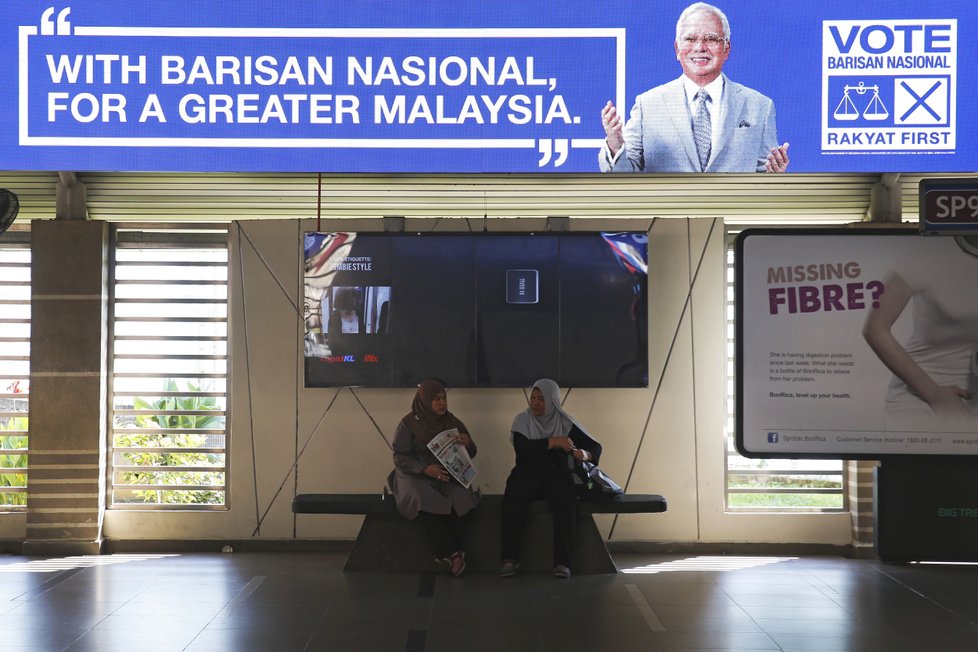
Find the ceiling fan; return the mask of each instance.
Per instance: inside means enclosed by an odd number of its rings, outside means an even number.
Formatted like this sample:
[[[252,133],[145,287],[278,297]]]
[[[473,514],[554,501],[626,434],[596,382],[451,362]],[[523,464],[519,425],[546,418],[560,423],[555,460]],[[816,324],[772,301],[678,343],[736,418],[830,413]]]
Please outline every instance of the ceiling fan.
[[[6,231],[13,222],[19,210],[19,202],[15,193],[5,189],[0,189],[0,234]]]

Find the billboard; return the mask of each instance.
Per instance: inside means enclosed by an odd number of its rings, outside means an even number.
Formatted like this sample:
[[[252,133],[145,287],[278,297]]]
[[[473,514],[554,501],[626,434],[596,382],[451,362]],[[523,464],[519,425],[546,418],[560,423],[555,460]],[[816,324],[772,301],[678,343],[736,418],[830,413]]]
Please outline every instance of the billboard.
[[[876,459],[897,455],[972,455],[978,453],[978,258],[978,235],[924,236],[905,229],[811,229],[795,230],[749,229],[738,237],[736,276],[737,330],[737,447],[747,457],[836,457]]]
[[[114,0],[78,0],[68,5],[22,0],[5,4],[0,26],[0,52],[8,63],[0,72],[0,167],[7,170],[210,171],[373,173],[596,173],[606,170],[672,173],[764,171],[765,149],[790,143],[788,172],[958,172],[978,169],[978,133],[964,128],[978,117],[978,72],[957,63],[976,59],[978,42],[964,37],[978,29],[978,4],[962,2],[927,3],[833,0],[776,6],[757,0],[717,3],[729,21],[729,42],[718,28],[686,23],[677,40],[677,21],[688,2],[609,1],[458,3],[323,2],[270,5],[248,1],[137,3]],[[683,71],[699,67],[723,72],[711,103],[712,148],[698,152],[693,132],[690,90],[678,84]],[[627,153],[608,156],[601,111],[611,103],[624,121]]]

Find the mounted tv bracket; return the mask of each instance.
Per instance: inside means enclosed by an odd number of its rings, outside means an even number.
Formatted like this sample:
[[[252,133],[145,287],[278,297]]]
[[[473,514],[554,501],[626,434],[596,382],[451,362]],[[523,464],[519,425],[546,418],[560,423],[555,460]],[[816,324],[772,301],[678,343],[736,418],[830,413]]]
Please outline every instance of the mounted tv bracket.
[[[567,216],[547,216],[546,229],[548,231],[562,232],[570,230],[569,223],[570,218]]]
[[[383,230],[386,232],[403,232],[405,228],[405,218],[402,216],[383,216]]]

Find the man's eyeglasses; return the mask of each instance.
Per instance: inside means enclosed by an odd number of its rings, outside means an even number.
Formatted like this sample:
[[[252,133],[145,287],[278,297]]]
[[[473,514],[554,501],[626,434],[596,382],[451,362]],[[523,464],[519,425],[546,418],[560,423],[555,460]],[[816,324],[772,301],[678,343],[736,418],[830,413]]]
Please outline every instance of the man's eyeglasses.
[[[711,33],[702,35],[689,34],[682,37],[681,42],[687,46],[694,46],[698,43],[701,42],[709,47],[715,47],[725,42],[726,40],[723,36],[715,33]]]

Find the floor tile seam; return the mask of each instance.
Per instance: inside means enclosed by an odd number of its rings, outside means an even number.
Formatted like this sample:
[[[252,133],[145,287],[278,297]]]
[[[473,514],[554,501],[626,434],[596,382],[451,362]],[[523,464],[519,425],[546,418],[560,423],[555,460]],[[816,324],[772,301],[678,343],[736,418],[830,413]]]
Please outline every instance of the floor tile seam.
[[[74,576],[82,572],[86,568],[71,568],[59,572],[54,576],[33,589],[25,592],[13,598],[12,601],[29,601],[60,585]]]
[[[428,635],[432,627],[432,613],[440,579],[445,579],[433,573],[427,572],[419,574],[414,599],[426,601],[427,613],[424,620],[424,630],[409,625],[404,639],[404,652],[424,652]]]
[[[735,596],[730,593],[720,584],[718,584],[719,590],[730,599],[745,616],[745,617],[749,619],[771,643],[775,645],[775,650],[782,650],[782,648],[772,636],[757,620],[753,615],[738,602]]]
[[[668,631],[665,626],[639,587],[635,584],[628,583],[624,585],[632,599],[635,607],[653,633]]]
[[[225,606],[212,617],[207,624],[219,619],[225,619],[231,615],[240,605],[246,602],[264,582],[267,577],[262,575],[253,576],[247,584],[226,601]]]
[[[942,610],[948,613],[966,623],[971,627],[978,631],[978,621],[965,616],[948,607],[897,578],[891,573],[886,572],[882,567],[876,567],[877,572],[891,580],[903,588],[918,596]]]
[[[762,632],[664,632],[654,634],[664,649],[680,651],[709,650],[742,650],[752,652],[759,652],[763,651],[780,652],[785,649],[770,633]],[[680,644],[676,639],[703,639],[722,638],[723,642],[715,645],[703,642],[689,642]],[[763,643],[757,640],[736,645],[731,647],[732,639],[763,639]]]
[[[754,619],[747,610],[738,601],[735,594],[730,592],[721,584],[717,584],[717,587],[727,599],[739,609],[742,613],[753,621]],[[758,595],[756,594],[744,594],[747,595]]]
[[[804,581],[809,585],[817,589],[821,592],[824,592],[823,589],[831,589],[831,585],[823,579],[818,572],[806,569],[795,569],[793,572],[794,576]]]
[[[530,616],[526,625],[532,628],[536,638],[536,642],[539,650],[547,650],[544,624],[554,623],[545,619],[546,615],[539,610],[540,600],[530,600],[528,605],[530,610]],[[502,577],[498,580],[509,585],[517,586],[521,578],[517,577]],[[568,585],[568,580],[564,579],[554,579],[555,582],[561,582]],[[539,587],[532,587],[532,590],[537,591]]]

